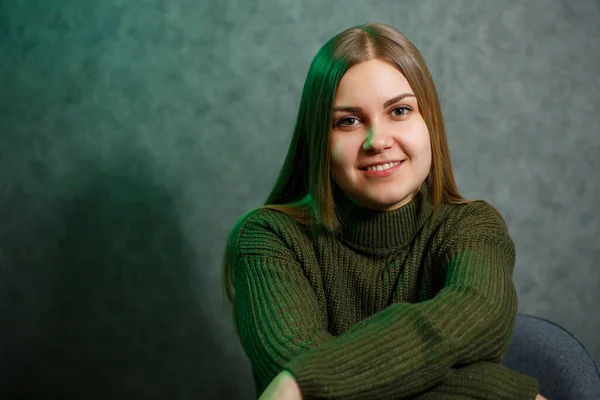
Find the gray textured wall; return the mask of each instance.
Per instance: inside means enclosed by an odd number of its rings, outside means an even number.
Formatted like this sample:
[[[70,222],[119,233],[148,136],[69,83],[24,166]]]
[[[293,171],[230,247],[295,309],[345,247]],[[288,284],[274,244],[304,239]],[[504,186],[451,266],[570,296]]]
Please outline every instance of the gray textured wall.
[[[370,21],[387,22],[404,32],[423,52],[440,92],[459,189],[469,198],[487,198],[504,212],[518,250],[516,276],[521,312],[547,317],[569,329],[600,361],[600,213],[595,203],[600,195],[600,107],[600,4],[597,0],[465,1],[310,1],[66,0],[60,1],[0,0],[0,327],[0,376],[3,393],[54,394],[95,397],[253,398],[250,367],[226,317],[220,296],[220,258],[226,236],[241,213],[262,203],[272,185],[287,149],[307,68],[316,51],[330,37],[349,26]]]

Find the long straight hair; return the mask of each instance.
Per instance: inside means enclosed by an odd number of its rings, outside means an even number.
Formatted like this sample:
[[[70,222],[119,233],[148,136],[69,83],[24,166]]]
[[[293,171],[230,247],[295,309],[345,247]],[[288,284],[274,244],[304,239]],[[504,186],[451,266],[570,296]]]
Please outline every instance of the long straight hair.
[[[442,114],[437,92],[431,75],[419,50],[399,31],[388,25],[380,23],[368,23],[347,29],[329,40],[316,54],[310,66],[303,89],[299,110],[290,146],[274,187],[261,208],[273,209],[284,213],[300,224],[324,229],[331,232],[338,230],[340,226],[335,210],[333,186],[330,176],[331,165],[329,140],[334,99],[339,82],[348,69],[362,62],[375,59],[384,61],[396,67],[406,78],[414,92],[420,110],[429,132],[432,155],[432,165],[426,181],[433,200],[434,212],[438,210],[440,203],[462,204],[470,202],[462,197],[457,188],[453,174]],[[231,274],[231,242],[237,229],[233,229],[226,245],[223,260],[223,289],[232,312],[233,322],[239,336],[235,312],[235,290]],[[236,223],[237,228],[256,209],[248,212]]]

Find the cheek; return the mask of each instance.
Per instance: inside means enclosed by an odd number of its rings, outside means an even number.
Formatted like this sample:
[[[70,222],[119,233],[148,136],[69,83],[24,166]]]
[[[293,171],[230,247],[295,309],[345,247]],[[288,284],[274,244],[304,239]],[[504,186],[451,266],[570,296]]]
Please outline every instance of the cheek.
[[[429,134],[427,129],[424,123],[415,130],[415,135],[411,137],[410,143],[407,143],[407,147],[409,148],[411,153],[413,153],[409,156],[419,158],[424,161],[431,159],[431,147]]]
[[[427,136],[423,141],[421,151],[421,156],[420,156],[422,160],[423,169],[430,170],[432,165],[432,154],[430,140],[428,134]]]
[[[427,135],[422,139],[421,152],[423,158],[427,160],[431,160],[431,146],[429,136]]]
[[[332,165],[341,167],[352,163],[351,148],[350,141],[345,138],[341,137],[333,140],[331,144],[332,150]]]

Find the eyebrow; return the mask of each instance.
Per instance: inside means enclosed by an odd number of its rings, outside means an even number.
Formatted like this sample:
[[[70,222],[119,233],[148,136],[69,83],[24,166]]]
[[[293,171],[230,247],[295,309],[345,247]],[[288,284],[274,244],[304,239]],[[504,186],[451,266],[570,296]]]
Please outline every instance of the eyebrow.
[[[403,93],[388,100],[383,104],[383,108],[386,108],[392,104],[393,104],[407,97],[415,97],[415,95],[411,93]],[[356,112],[361,112],[363,111],[361,107],[343,106],[335,106],[333,112],[339,111]]]

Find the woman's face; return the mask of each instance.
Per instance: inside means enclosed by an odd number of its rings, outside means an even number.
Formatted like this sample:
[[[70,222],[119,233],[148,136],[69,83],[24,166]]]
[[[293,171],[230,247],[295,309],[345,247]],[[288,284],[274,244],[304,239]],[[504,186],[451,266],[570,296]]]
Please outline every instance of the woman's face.
[[[370,60],[356,65],[349,69],[342,78],[335,94],[332,127],[330,142],[333,180],[353,201],[366,208],[381,211],[390,211],[403,206],[412,200],[427,177],[431,167],[431,148],[428,130],[419,110],[416,98],[408,82],[402,73],[392,65],[379,60]],[[379,165],[378,170],[366,169],[371,165]],[[395,163],[390,166],[383,163]]]

